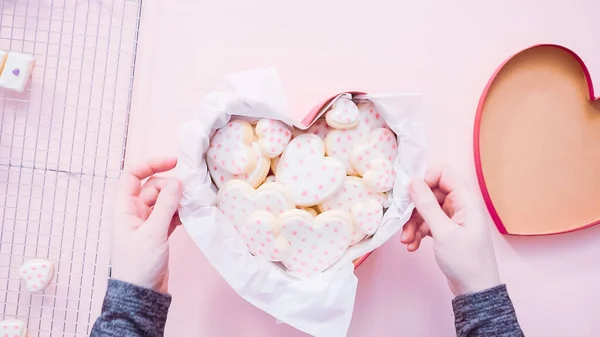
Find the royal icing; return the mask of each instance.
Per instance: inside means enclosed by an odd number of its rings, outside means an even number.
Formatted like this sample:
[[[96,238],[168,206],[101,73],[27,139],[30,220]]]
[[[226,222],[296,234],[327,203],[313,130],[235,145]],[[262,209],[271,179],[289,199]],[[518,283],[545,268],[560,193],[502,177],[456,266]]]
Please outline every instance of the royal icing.
[[[291,131],[287,125],[280,121],[269,119],[260,119],[256,125],[256,132],[262,152],[267,158],[273,158],[280,155],[284,150],[288,144],[291,138]]]
[[[377,202],[380,208],[386,197],[383,193],[373,192],[367,188],[362,178],[349,176],[345,178],[342,189],[335,195],[318,206],[322,211],[337,210],[350,214],[352,208],[356,205],[367,203],[373,200]],[[355,224],[352,236],[351,244],[355,244],[363,239],[368,233]]]
[[[367,187],[372,190],[376,192],[385,192],[390,191],[393,187],[395,180],[396,174],[392,162],[385,159],[377,159],[372,162],[370,169],[363,173],[363,179]]]
[[[281,234],[289,243],[289,254],[281,261],[289,271],[303,277],[309,277],[325,270],[331,266],[341,258],[349,246],[352,233],[352,222],[347,213],[336,211],[325,212],[315,217],[302,210],[291,210],[283,213],[279,218],[279,223],[281,227]]]
[[[20,268],[19,272],[22,279],[25,283],[26,289],[31,293],[37,293],[42,291],[49,285],[53,278],[55,267],[53,262],[42,259],[27,260]]]
[[[5,337],[27,337],[27,329],[24,322],[17,320],[6,320],[0,322],[0,336]]]
[[[395,134],[390,130],[386,128],[378,128],[370,131],[368,135],[360,143],[355,146],[350,155],[350,161],[353,167],[358,173],[362,175],[367,171],[373,169],[373,163],[377,160],[386,160],[390,162],[394,162],[397,156],[397,142]]]
[[[310,206],[318,204],[332,196],[340,190],[344,181],[345,171],[344,165],[336,159],[324,156],[324,145],[322,140],[318,136],[310,134],[304,134],[293,139],[283,153],[277,168],[276,177],[276,181],[288,187],[295,204],[299,206]]]
[[[280,261],[285,258],[288,251],[289,245],[287,241],[280,235],[280,228],[276,216],[269,212],[261,210],[257,210],[249,214],[241,223],[239,233],[251,253],[256,256],[260,256],[272,261]]]
[[[385,122],[375,108],[372,102],[368,100],[362,100],[357,104],[360,114],[359,122],[356,128],[343,130],[337,129],[331,129],[328,133],[325,139],[325,143],[327,155],[339,159],[346,167],[346,173],[349,175],[355,175],[357,174],[350,162],[350,154],[353,148],[365,138],[372,129],[383,127],[386,125]]]
[[[315,208],[308,207],[304,207],[302,208],[298,208],[303,210],[305,211],[314,217],[316,217],[318,214],[317,210],[313,209]]]
[[[257,210],[263,210],[277,216],[286,210],[295,208],[295,206],[289,197],[285,187],[277,183],[267,183],[262,185],[256,190],[246,182],[239,180],[232,180],[220,189],[217,195],[217,205],[223,214],[234,226],[240,233],[240,225],[248,215]]]
[[[244,174],[250,172],[256,166],[257,157],[255,152],[252,147],[253,135],[253,130],[251,126],[248,122],[240,120],[231,120],[227,125],[217,131],[211,140],[207,153],[207,157],[209,157],[226,172],[233,174]]]
[[[243,180],[256,188],[263,182],[268,174],[270,166],[270,160],[262,155],[259,144],[256,141],[252,143],[253,150],[257,158],[256,164],[254,168],[251,172],[243,174],[232,174],[226,171],[218,165],[216,160],[211,156],[207,156],[207,165],[212,178],[217,187],[220,188],[225,185],[229,181],[235,179]]]
[[[309,134],[313,134],[318,136],[322,139],[324,140],[327,134],[331,129],[327,124],[327,123],[324,119],[320,119],[316,121],[309,127],[309,128],[303,131],[304,130],[295,129],[293,133],[293,137],[295,137],[301,134],[307,133]]]
[[[362,232],[368,235],[373,235],[378,228],[381,222],[383,215],[383,210],[382,206],[378,201],[374,200],[370,200],[365,203],[354,204],[351,210],[351,214],[354,224],[354,226],[360,228]]]
[[[351,99],[344,97],[339,97],[332,105],[330,109],[325,113],[325,119],[328,125],[333,128],[340,129],[348,129],[356,127],[359,122],[360,115],[359,110],[355,103]]]

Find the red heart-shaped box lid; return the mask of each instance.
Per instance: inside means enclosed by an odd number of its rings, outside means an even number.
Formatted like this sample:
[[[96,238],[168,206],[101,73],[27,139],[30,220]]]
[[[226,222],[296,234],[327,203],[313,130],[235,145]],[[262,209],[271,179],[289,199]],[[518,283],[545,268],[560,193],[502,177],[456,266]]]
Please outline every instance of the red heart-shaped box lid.
[[[567,48],[556,45],[537,45],[516,54],[503,63],[489,81],[480,100],[475,122],[474,139],[475,162],[479,183],[487,206],[500,232],[517,235],[542,235],[564,233],[594,225],[600,223],[600,102],[595,98],[590,74],[581,58]]]

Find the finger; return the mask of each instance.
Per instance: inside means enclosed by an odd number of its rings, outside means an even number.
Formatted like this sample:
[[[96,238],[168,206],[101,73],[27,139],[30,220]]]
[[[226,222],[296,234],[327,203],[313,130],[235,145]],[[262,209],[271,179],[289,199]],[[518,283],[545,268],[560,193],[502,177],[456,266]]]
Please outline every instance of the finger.
[[[150,207],[154,206],[155,203],[160,191],[161,190],[166,187],[169,182],[174,180],[173,178],[159,177],[150,177],[142,186],[139,194],[139,198],[146,206]]]
[[[154,159],[142,164],[138,165],[123,172],[121,179],[120,185],[122,192],[128,195],[136,195],[139,193],[141,181],[157,173],[167,171],[173,169],[177,163],[177,158],[162,158],[160,159]]]
[[[422,237],[420,232],[417,232],[415,235],[415,239],[407,246],[407,250],[410,252],[414,252],[415,251],[419,248],[421,241]]]
[[[150,231],[159,236],[167,237],[171,223],[178,209],[182,194],[182,190],[181,183],[176,180],[170,182],[165,188],[160,191],[155,205],[145,225],[148,229]]]
[[[448,216],[444,212],[438,202],[433,192],[425,182],[421,180],[415,180],[410,186],[409,195],[420,215],[429,226],[434,236],[439,232],[443,231],[447,225],[449,220]]]
[[[426,222],[422,222],[417,231],[420,233],[422,238],[426,238],[424,237],[429,236],[431,237],[431,231],[429,226]]]
[[[438,189],[447,195],[451,193],[457,197],[461,202],[468,200],[470,189],[464,180],[451,168],[443,166],[439,166],[429,170],[426,174],[425,180],[429,187],[433,189],[440,188]]]
[[[413,241],[414,240],[415,232],[417,231],[418,225],[418,221],[414,215],[415,211],[409,220],[403,227],[400,241],[405,244],[407,244]]]
[[[438,187],[434,188],[432,190],[438,202],[438,204],[443,205],[444,202],[447,196],[448,195],[444,192]]]
[[[177,212],[173,217],[171,223],[169,227],[168,236],[169,237],[171,236],[175,229],[181,225],[182,225],[181,221]]]

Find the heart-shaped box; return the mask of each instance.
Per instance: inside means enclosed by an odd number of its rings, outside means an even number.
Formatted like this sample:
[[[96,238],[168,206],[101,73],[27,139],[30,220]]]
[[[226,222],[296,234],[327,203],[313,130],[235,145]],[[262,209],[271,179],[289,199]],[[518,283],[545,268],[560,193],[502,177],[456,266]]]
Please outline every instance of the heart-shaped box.
[[[583,61],[576,53],[563,46],[548,44],[543,44],[530,47],[510,57],[496,70],[487,84],[480,99],[475,120],[474,135],[474,152],[477,175],[485,203],[499,231],[504,234],[521,235],[544,235],[564,233],[600,224],[600,103],[595,96],[590,73]]]

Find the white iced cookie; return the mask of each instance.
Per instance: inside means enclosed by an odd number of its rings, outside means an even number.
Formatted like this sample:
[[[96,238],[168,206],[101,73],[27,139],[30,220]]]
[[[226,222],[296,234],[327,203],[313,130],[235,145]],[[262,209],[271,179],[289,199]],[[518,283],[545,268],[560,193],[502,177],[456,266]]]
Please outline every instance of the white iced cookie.
[[[355,103],[351,99],[343,97],[339,97],[332,105],[330,109],[325,113],[325,119],[328,125],[333,128],[340,129],[349,129],[353,128],[357,126],[359,122],[359,110]]]
[[[240,120],[231,120],[227,125],[216,131],[210,142],[209,148],[207,152],[207,157],[209,157],[226,172],[233,174],[242,174],[247,173],[253,170],[258,159],[255,152],[252,147],[253,137],[254,133],[252,127],[248,122]]]
[[[349,246],[352,233],[352,221],[347,213],[336,211],[325,212],[315,217],[302,210],[289,210],[280,215],[278,220],[281,227],[281,234],[289,243],[289,253],[282,262],[289,271],[306,278],[321,272],[330,267],[341,258]]]
[[[265,183],[256,190],[246,182],[239,180],[232,180],[220,189],[217,195],[217,206],[228,220],[232,223],[238,232],[241,234],[240,225],[248,215],[257,210],[263,210],[277,216],[286,210],[296,208],[289,196],[285,187],[277,183]]]
[[[293,133],[293,137],[295,137],[301,134],[313,134],[318,136],[322,139],[324,140],[327,134],[331,129],[327,124],[327,123],[324,119],[320,119],[316,121],[309,127],[309,128],[303,131],[304,130],[295,129]]]
[[[5,57],[4,66],[0,74],[0,87],[1,87],[19,92],[23,92],[32,74],[35,63],[35,58],[33,55],[11,52]],[[2,63],[1,59],[0,63]]]
[[[270,183],[275,182],[276,179],[274,175],[270,175],[266,177],[264,183]]]
[[[376,192],[385,192],[390,191],[393,187],[395,181],[396,175],[392,162],[391,162],[386,159],[378,159],[373,161],[371,165],[371,169],[367,170],[363,175],[363,179],[367,187],[372,190]]]
[[[251,213],[245,218],[240,226],[240,235],[251,253],[256,256],[260,256],[272,261],[280,261],[285,258],[288,251],[289,245],[287,241],[280,235],[280,227],[276,216],[269,212],[261,210],[258,210]]]
[[[229,181],[235,179],[243,180],[256,188],[262,184],[268,174],[270,166],[270,160],[262,155],[260,147],[256,141],[253,141],[252,147],[257,159],[255,167],[251,172],[243,174],[231,174],[221,167],[213,157],[209,156],[206,157],[208,169],[214,182],[218,188],[220,188]]]
[[[378,228],[381,222],[383,215],[383,210],[382,206],[378,201],[374,200],[370,200],[369,202],[356,204],[352,207],[351,211],[351,215],[354,223],[354,226],[359,228],[368,235],[373,235]]]
[[[50,261],[42,259],[33,259],[27,261],[20,267],[19,272],[21,277],[25,283],[26,289],[31,293],[37,293],[42,291],[49,285],[53,278],[55,269],[54,263]]]
[[[5,337],[27,337],[27,329],[25,323],[19,320],[14,319],[12,320],[6,320],[0,322],[0,336]]]
[[[373,200],[376,201],[381,209],[386,197],[383,193],[374,192],[368,189],[362,178],[349,176],[345,178],[345,179],[342,189],[335,195],[318,206],[321,211],[337,210],[345,212],[349,214],[354,206],[356,205],[368,203]],[[351,242],[351,244],[355,244],[362,240],[367,234],[367,232],[355,224]],[[381,222],[381,216],[377,221]]]
[[[397,156],[397,144],[396,135],[390,130],[386,128],[376,128],[378,129],[371,130],[365,139],[355,146],[350,155],[350,161],[353,167],[361,176],[373,168],[373,164],[378,160],[386,160],[392,163],[394,162]]]
[[[372,129],[379,128],[386,126],[385,122],[375,108],[374,104],[368,100],[360,100],[358,104],[359,113],[360,117],[359,122],[356,128],[343,130],[335,129],[331,129],[327,134],[325,140],[325,144],[327,155],[335,158],[341,161],[346,167],[348,176],[357,174],[350,162],[350,154],[355,145],[362,141]]]
[[[278,162],[279,164],[280,157],[276,157],[271,159],[271,170],[275,175],[277,171]]]
[[[286,124],[280,121],[269,119],[260,119],[256,125],[256,132],[262,152],[266,157],[271,158],[279,156],[284,150],[288,144],[291,138],[291,132]]]
[[[297,137],[292,140],[282,155],[277,168],[276,177],[277,182],[287,187],[291,193],[292,199],[297,206],[310,206],[318,204],[332,196],[340,190],[344,181],[345,173],[345,168],[341,162],[334,158],[325,157],[323,141],[318,136],[310,134],[305,134]]]

